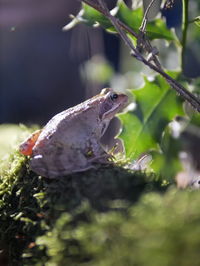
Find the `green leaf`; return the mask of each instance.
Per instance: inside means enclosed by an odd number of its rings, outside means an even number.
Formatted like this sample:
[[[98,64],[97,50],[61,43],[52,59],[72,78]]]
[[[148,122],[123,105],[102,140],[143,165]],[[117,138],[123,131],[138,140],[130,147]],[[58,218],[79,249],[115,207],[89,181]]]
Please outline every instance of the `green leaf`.
[[[151,82],[145,79],[145,84],[143,88],[135,90],[132,90],[133,95],[135,96],[137,107],[136,111],[118,115],[123,125],[123,129],[120,138],[123,139],[127,155],[131,159],[137,159],[141,154],[146,152],[150,150],[160,150],[159,144],[161,141],[163,132],[168,123],[172,120],[178,115],[183,115],[182,103],[173,90],[169,86],[165,80],[160,76],[156,76],[155,80]]]

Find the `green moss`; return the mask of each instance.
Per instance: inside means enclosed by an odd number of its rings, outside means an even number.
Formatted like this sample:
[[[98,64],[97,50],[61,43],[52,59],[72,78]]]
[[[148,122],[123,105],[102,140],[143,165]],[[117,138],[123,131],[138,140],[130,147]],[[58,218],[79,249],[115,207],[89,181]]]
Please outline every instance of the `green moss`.
[[[97,170],[93,170],[71,175],[55,180],[39,177],[29,169],[28,160],[15,151],[1,164],[5,166],[1,169],[0,186],[0,245],[1,253],[0,264],[7,263],[11,265],[98,265],[108,266],[113,265],[148,265],[152,266],[169,265],[189,265],[200,265],[200,259],[198,254],[199,244],[199,231],[200,213],[199,209],[200,197],[199,192],[178,191],[174,188],[165,193],[167,187],[163,187],[159,181],[155,181],[155,177],[141,172],[133,172],[118,165],[112,165],[101,167]]]

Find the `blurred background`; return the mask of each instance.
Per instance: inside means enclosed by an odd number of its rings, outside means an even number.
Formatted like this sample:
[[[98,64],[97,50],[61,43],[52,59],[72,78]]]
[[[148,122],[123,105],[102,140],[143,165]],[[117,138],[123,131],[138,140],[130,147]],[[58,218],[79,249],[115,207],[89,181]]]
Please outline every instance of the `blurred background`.
[[[75,105],[97,93],[106,85],[124,89],[140,86],[142,79],[140,73],[151,74],[147,69],[131,58],[127,49],[121,44],[116,36],[106,33],[100,29],[93,29],[84,25],[79,25],[70,31],[63,32],[62,28],[70,21],[69,14],[76,15],[80,9],[80,1],[70,0],[45,0],[41,1],[35,0],[0,0],[1,5],[0,16],[0,28],[1,32],[0,55],[0,123],[21,123],[30,124],[34,123],[42,125],[48,121],[53,115],[71,106]],[[188,54],[184,71],[186,75],[194,77],[200,75],[199,43],[193,34],[193,45],[188,41]],[[172,9],[162,10],[162,15],[166,17],[168,27],[174,27],[180,32],[181,16],[181,0],[176,0]],[[164,65],[171,69],[178,68],[178,55],[174,47],[168,47],[161,41],[155,45],[168,48],[161,50],[161,59]],[[160,9],[160,0],[157,1],[150,16],[155,17]],[[193,13],[197,12],[199,4],[191,0],[191,9]],[[108,0],[109,9],[115,6],[116,0]],[[149,0],[143,0],[144,9],[148,4]],[[131,7],[132,1],[127,0],[126,4]],[[133,1],[134,4],[141,4],[141,1]]]
[[[72,0],[60,0],[56,1],[50,0],[45,0],[41,1],[31,0],[7,1],[1,0],[0,21],[1,28],[0,55],[0,123],[34,123],[43,124],[49,120],[53,115],[71,106],[75,105],[99,91],[99,86],[94,85],[91,89],[81,76],[81,66],[94,55],[102,55],[106,53],[106,56],[117,71],[118,65],[118,41],[116,37],[112,35],[105,35],[103,31],[94,29],[81,25],[68,32],[63,32],[62,27],[70,21],[69,14],[77,14],[80,8],[80,2]],[[112,42],[112,46],[107,44]]]

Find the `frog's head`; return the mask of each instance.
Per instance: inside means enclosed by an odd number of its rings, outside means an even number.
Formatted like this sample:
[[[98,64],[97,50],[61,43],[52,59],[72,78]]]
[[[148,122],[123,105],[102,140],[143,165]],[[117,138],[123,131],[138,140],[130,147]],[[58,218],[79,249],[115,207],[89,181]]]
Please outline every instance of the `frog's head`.
[[[101,94],[103,97],[104,95],[103,100],[100,105],[99,118],[103,121],[108,120],[106,121],[110,121],[115,115],[117,113],[123,109],[127,103],[128,102],[128,98],[127,95],[123,94],[119,94],[115,92],[111,89],[103,89],[101,93]]]

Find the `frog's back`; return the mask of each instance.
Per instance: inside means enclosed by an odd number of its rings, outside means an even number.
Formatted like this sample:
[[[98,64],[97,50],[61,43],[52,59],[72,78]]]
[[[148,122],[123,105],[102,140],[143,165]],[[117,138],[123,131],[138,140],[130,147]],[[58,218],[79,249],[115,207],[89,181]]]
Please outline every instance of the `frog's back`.
[[[82,106],[76,106],[76,107],[68,109],[54,116],[46,125],[43,129],[35,145],[34,149],[34,154],[39,153],[45,153],[46,149],[50,151],[52,145],[52,151],[57,146],[61,145],[65,146],[69,143],[76,145],[80,145],[85,139],[90,136],[95,129],[96,125],[92,121],[98,118],[96,116],[95,108],[90,106],[85,106],[85,108]]]

